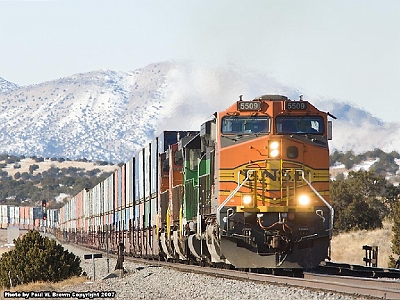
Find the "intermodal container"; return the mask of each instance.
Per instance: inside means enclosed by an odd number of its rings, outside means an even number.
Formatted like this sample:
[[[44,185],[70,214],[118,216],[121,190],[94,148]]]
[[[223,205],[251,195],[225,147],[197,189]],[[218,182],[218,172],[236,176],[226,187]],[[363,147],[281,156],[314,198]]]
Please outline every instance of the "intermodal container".
[[[125,230],[129,230],[129,226],[130,214],[130,208],[125,208]]]
[[[145,197],[144,196],[144,149],[141,149],[138,154],[137,158],[138,164],[138,170],[137,177],[138,181],[137,186],[138,190],[139,202],[143,202]]]
[[[134,226],[135,217],[134,210],[134,206],[130,206],[132,207],[129,207],[129,212],[130,220],[133,220],[133,222],[131,222],[132,226]]]
[[[82,221],[82,220],[84,216],[84,212],[83,193],[85,192],[81,191],[76,195],[75,196],[76,213],[77,225],[77,229],[81,230],[83,226]]]
[[[143,152],[144,150],[144,200],[149,200],[150,195],[151,171],[151,165],[150,167],[151,159],[151,143],[150,143],[144,148]]]
[[[193,136],[199,133],[199,131],[164,131],[159,135],[157,139],[158,143],[158,154],[163,153],[167,151],[169,146],[176,143],[182,138],[189,135],[193,135]]]
[[[131,206],[134,202],[134,169],[135,171],[134,164],[134,157],[127,162],[126,167],[126,179],[125,183],[126,189],[126,207],[127,207]]]
[[[114,208],[114,204],[113,206],[114,200],[113,192],[114,182],[114,175],[112,174],[105,180],[104,189],[104,211],[107,213],[111,213]]]
[[[0,205],[0,224],[1,228],[7,228],[8,220],[8,218],[7,205]]]
[[[134,227],[135,229],[139,229],[140,227],[140,208],[139,203],[136,203],[134,207]]]
[[[121,185],[121,203],[120,207],[122,207],[122,208],[126,206],[126,164],[124,164],[121,168],[121,182],[120,187]]]
[[[145,228],[145,206],[144,202],[143,202],[139,204],[139,228],[141,229]]]
[[[115,171],[114,172],[114,208],[116,209],[121,206],[121,186],[120,188],[121,182],[121,170],[120,168]]]
[[[144,228],[148,228],[150,223],[150,201],[149,199],[144,202]]]
[[[151,195],[153,195],[157,193],[158,189],[158,176],[157,178],[158,170],[158,140],[156,139],[151,142],[151,147],[150,151],[151,151],[150,169],[151,177],[150,184],[151,192],[150,190]]]
[[[153,195],[151,199],[150,200],[150,224],[151,226],[155,226],[157,221],[157,195]]]

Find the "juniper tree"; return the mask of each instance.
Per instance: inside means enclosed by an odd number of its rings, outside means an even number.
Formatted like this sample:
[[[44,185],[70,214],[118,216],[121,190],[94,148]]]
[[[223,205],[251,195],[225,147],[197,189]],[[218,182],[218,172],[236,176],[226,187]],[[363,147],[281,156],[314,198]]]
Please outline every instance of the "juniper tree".
[[[80,266],[80,258],[62,247],[62,245],[58,244],[54,240],[41,236],[39,232],[30,230],[24,235],[15,240],[15,249],[3,254],[0,260],[0,286],[9,288],[16,285],[39,281],[54,282],[63,280],[73,276],[77,276],[81,274],[82,270]]]
[[[400,256],[400,202],[397,202],[394,206],[393,220],[393,224],[392,231],[393,231],[392,246],[391,245],[392,254],[389,258],[389,267],[395,267],[395,265],[399,262]],[[398,264],[397,267],[399,267]]]

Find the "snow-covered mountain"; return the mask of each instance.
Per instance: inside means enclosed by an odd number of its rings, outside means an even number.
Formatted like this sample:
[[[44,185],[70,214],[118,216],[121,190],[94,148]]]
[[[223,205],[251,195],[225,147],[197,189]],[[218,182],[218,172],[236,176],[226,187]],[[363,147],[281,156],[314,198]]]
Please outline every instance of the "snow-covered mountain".
[[[134,155],[136,151],[163,130],[199,130],[201,124],[212,116],[215,111],[224,109],[238,99],[239,95],[243,94],[245,99],[252,99],[263,94],[281,94],[296,100],[302,92],[278,82],[266,74],[231,66],[215,68],[206,68],[188,63],[162,62],[153,64],[131,72],[120,72],[104,70],[78,74],[39,84],[21,87],[0,78],[0,152],[21,155],[47,157],[61,157],[73,159],[83,158],[118,162],[125,161]],[[339,118],[334,121],[334,139],[330,146],[340,150],[366,151],[378,147],[384,150],[400,150],[400,144],[395,138],[399,131],[399,124],[385,123],[359,108],[333,100],[306,99]]]
[[[0,77],[0,92],[5,92],[15,90],[19,88],[20,87],[16,84],[10,82]]]
[[[373,116],[372,114],[352,104],[333,100],[326,100],[314,101],[320,110],[328,111],[338,119],[333,120],[333,139],[330,145],[331,149],[343,151],[353,150],[356,153],[360,153],[378,148],[386,152],[396,151],[400,153],[400,141],[398,137],[400,134],[400,123],[396,122],[386,122]]]

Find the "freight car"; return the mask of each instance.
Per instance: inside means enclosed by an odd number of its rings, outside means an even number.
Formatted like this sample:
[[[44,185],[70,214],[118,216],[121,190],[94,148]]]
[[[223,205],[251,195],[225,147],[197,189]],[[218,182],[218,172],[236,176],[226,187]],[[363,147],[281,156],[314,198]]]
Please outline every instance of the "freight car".
[[[58,215],[59,211],[56,209],[52,209],[47,211],[49,218],[46,222],[43,219],[43,211],[41,207],[22,206],[8,205],[0,205],[0,229],[6,229],[10,226],[14,227],[18,227],[22,230],[42,230],[44,225],[49,228],[58,228]]]
[[[214,113],[214,118],[202,124],[199,131],[165,131],[142,149],[130,160],[103,182],[91,189],[83,190],[60,209],[59,229],[65,239],[103,250],[108,248],[114,251],[122,244],[126,254],[138,257],[179,261],[209,265],[226,265],[238,268],[291,269],[312,268],[328,257],[333,225],[334,210],[329,203],[329,156],[328,141],[331,137],[331,123],[328,118],[330,114],[319,110],[308,101],[293,101],[282,95],[265,95],[250,101],[243,101],[242,97],[226,110]]]

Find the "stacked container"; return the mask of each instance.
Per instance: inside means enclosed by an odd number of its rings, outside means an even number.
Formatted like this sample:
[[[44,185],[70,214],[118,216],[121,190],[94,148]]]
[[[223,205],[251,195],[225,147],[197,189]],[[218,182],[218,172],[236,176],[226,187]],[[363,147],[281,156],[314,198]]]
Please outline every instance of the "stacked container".
[[[8,212],[7,205],[0,205],[0,225],[2,229],[7,228],[8,224]]]
[[[133,158],[126,163],[126,175],[125,179],[126,197],[126,203],[125,210],[126,208],[125,217],[125,228],[129,230],[129,221],[134,218],[133,207],[135,194],[134,196],[135,189],[134,191],[135,165],[135,159]]]
[[[47,227],[50,228],[58,228],[59,217],[59,213],[58,209],[48,209],[47,212]]]

